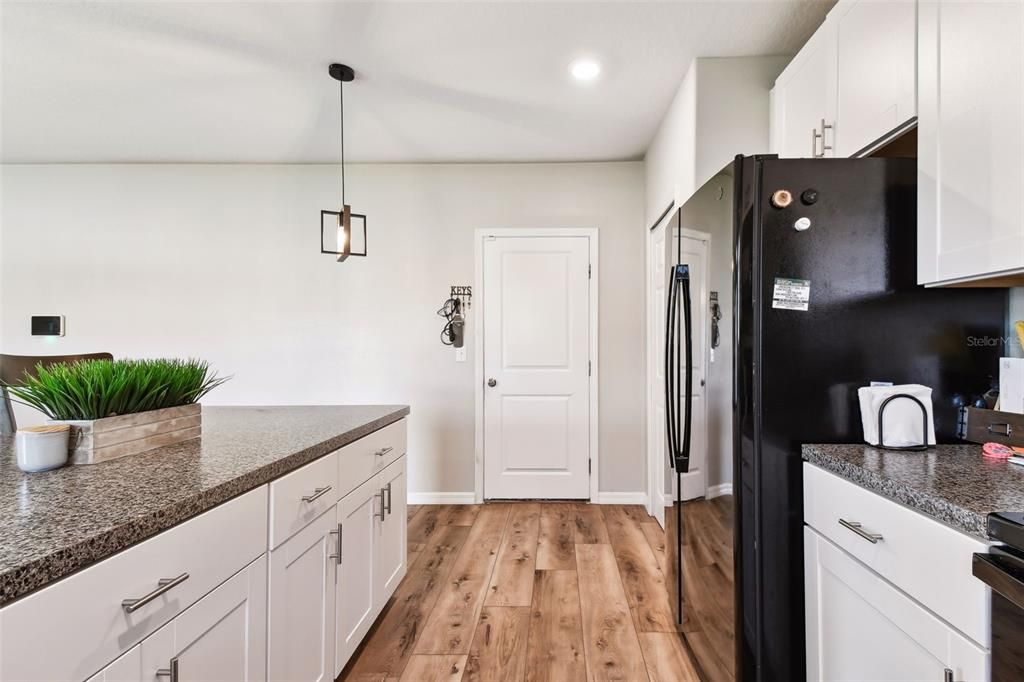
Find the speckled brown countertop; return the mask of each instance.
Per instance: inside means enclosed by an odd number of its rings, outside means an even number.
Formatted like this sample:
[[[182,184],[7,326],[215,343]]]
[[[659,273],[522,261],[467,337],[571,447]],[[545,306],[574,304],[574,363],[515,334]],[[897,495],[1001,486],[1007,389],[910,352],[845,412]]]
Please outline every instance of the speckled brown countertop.
[[[13,438],[0,436],[0,606],[111,555],[276,478],[409,414],[408,406],[295,406],[291,407],[204,407],[201,439],[95,465],[70,466],[44,473],[24,474],[16,467]]]
[[[982,448],[977,445],[940,445],[926,452],[904,452],[883,450],[861,444],[857,445],[804,445],[802,451],[803,459],[859,485],[921,512],[968,534],[987,540],[986,517],[992,511],[1024,511],[1024,467],[982,457]]]

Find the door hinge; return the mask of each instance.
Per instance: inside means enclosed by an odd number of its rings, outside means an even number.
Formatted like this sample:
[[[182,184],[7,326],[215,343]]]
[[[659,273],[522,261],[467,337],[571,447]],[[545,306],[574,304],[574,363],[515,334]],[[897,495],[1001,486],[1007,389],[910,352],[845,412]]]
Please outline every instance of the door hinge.
[[[592,474],[592,459],[589,459],[588,457],[588,474]]]
[[[592,361],[588,361],[588,377],[591,376],[592,376]]]
[[[592,277],[592,265],[588,264],[588,279],[591,279]]]

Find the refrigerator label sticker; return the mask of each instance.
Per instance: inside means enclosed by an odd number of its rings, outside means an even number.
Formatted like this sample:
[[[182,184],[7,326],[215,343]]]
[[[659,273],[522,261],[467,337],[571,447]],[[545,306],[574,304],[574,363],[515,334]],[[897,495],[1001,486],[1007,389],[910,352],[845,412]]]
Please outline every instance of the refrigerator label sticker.
[[[810,291],[810,280],[783,278],[776,277],[774,281],[774,286],[772,307],[776,309],[782,309],[808,311]]]

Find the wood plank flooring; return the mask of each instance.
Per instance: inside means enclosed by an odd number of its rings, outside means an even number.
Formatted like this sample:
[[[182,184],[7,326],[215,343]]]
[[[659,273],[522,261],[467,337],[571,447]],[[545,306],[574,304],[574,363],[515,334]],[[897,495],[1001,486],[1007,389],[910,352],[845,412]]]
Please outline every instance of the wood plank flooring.
[[[434,505],[409,508],[409,569],[401,585],[340,677],[339,681],[454,681],[565,682],[600,680],[699,682],[688,651],[673,628],[664,573],[665,534],[640,506],[532,502],[458,506]]]

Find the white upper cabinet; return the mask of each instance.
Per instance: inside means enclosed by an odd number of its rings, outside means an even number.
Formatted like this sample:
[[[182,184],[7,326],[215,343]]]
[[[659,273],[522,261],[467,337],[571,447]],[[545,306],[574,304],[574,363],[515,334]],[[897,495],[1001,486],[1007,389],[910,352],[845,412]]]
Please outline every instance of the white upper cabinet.
[[[920,2],[918,15],[919,107],[918,136],[918,281],[922,284],[939,284],[1015,277],[1019,283],[1024,272],[1024,2],[1018,0],[986,2]]]
[[[829,14],[825,21],[776,80],[771,96],[772,151],[784,158],[851,157],[867,151],[910,126],[916,113],[916,0],[895,0],[883,2],[868,0],[841,0]]]
[[[839,2],[829,18],[834,22],[837,74],[835,121],[835,157],[850,157],[884,139],[911,122],[916,115],[916,3],[912,0],[892,0],[883,2],[861,1]]]
[[[809,158],[833,156],[835,143],[834,129],[835,111],[836,38],[833,24],[827,19],[778,77],[771,92],[771,127],[772,151],[783,158]]]

